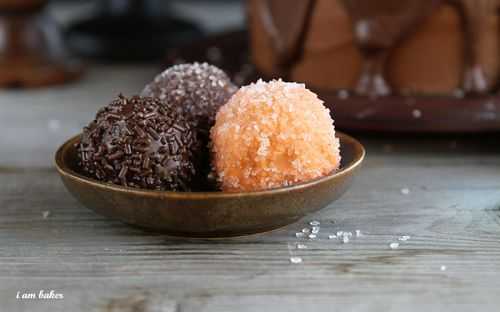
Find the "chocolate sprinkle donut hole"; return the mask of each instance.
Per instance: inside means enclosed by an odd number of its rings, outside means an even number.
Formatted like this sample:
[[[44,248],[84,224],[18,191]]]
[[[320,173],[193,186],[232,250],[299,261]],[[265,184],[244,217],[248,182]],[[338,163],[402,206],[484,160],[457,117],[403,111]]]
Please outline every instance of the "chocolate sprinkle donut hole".
[[[85,174],[98,180],[110,183],[137,188],[179,191],[191,191],[191,183],[196,174],[197,163],[196,159],[200,146],[196,133],[184,117],[174,110],[162,104],[159,99],[135,96],[128,98],[120,96],[98,112],[94,121],[84,128],[81,141],[77,146],[79,164]]]
[[[160,74],[149,84],[144,89],[141,94],[143,96],[153,97],[158,98],[168,105],[173,107],[179,112],[184,114],[202,136],[208,136],[208,132],[215,122],[215,116],[219,108],[226,103],[233,94],[237,91],[237,87],[233,84],[228,76],[220,69],[212,65],[205,63],[190,63],[176,65],[169,68]]]

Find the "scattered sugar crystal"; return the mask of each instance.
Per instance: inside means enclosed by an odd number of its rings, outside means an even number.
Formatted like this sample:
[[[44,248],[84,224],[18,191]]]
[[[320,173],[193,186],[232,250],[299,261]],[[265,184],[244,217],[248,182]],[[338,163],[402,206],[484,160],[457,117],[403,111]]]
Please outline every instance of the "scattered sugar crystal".
[[[355,230],[355,233],[356,237],[361,237],[362,235],[360,230]]]
[[[296,234],[295,232],[295,236],[298,238],[304,238],[305,237],[305,233],[301,232],[297,232]]]
[[[402,235],[404,236],[401,236],[397,239],[400,241],[406,241],[410,239],[410,236],[406,235]]]
[[[311,230],[312,233],[314,234],[318,234],[320,230],[320,227],[318,226],[313,226]]]
[[[337,237],[337,235],[333,234],[332,234],[327,237],[330,239],[336,239]]]
[[[401,194],[406,195],[410,194],[410,190],[407,188],[403,188],[400,190]]]
[[[311,221],[308,223],[312,226],[319,226],[320,224],[320,222],[315,220]]]
[[[315,234],[309,234],[308,238],[309,236],[309,239],[313,239],[317,238],[317,235]]]
[[[294,264],[299,264],[303,262],[302,258],[300,257],[291,257],[290,260],[291,263]]]
[[[296,245],[297,249],[307,249],[307,245],[299,243]]]
[[[389,244],[390,249],[395,249],[399,248],[399,243],[395,242]]]
[[[257,155],[265,157],[268,153],[268,151],[270,144],[269,138],[265,137],[262,137],[262,139],[260,142],[259,148],[257,151]]]
[[[42,213],[42,217],[45,219],[49,217],[50,213],[50,211],[43,211]]]
[[[306,234],[311,232],[312,231],[308,228],[303,228],[302,231],[303,233],[307,233]]]
[[[443,264],[440,268],[441,271],[446,271],[447,269],[448,268],[444,265]]]

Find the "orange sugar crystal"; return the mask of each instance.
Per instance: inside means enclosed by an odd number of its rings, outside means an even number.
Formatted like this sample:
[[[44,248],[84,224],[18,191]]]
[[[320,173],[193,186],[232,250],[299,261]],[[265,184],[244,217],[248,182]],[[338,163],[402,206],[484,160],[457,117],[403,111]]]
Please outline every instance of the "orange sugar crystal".
[[[217,113],[215,126],[211,129],[213,164],[223,191],[232,192],[254,191],[286,186],[314,179],[328,174],[337,169],[340,163],[339,142],[335,135],[333,121],[328,110],[316,94],[306,89],[304,84],[289,83],[278,80],[267,82],[260,81],[241,88]]]

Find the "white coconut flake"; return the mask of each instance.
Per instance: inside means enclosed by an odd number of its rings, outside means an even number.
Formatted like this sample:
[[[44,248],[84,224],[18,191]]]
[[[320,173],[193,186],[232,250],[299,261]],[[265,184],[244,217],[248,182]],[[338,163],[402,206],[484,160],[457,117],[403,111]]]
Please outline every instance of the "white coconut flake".
[[[319,226],[320,224],[320,222],[315,220],[311,221],[308,223],[312,226]]]
[[[403,188],[400,190],[401,194],[405,195],[409,195],[410,193],[410,192],[409,188]]]

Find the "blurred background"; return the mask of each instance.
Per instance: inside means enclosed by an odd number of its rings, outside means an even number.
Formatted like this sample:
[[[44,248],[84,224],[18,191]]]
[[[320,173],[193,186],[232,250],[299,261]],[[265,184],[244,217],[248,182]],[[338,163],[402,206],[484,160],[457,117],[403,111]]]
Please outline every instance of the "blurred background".
[[[35,0],[0,0],[0,98],[0,167],[11,167],[20,168],[53,166],[53,154],[58,146],[69,137],[78,134],[93,118],[97,110],[106,105],[120,93],[130,96],[136,94],[164,68],[168,50],[190,41],[198,41],[215,33],[243,29],[244,21],[244,0],[103,0],[85,1],[59,0],[55,1]]]
[[[244,28],[243,0],[114,0],[82,1],[60,0],[50,2],[48,10],[58,23],[62,25],[66,31],[65,36],[68,46],[73,53],[82,57],[92,57],[110,61],[122,60],[127,61],[139,60],[149,62],[155,62],[165,55],[165,49],[177,46],[182,43],[190,42],[215,33]]]
[[[106,105],[121,93],[127,96],[138,94],[156,75],[173,63],[200,61],[207,61],[225,70],[237,85],[243,85],[260,77],[266,79],[265,72],[260,75],[250,59],[246,29],[245,0],[0,0],[0,167],[44,167],[53,165],[53,155],[57,147],[70,137],[79,133],[94,117],[97,110]],[[447,127],[457,132],[465,129],[498,131],[500,103],[496,93],[481,97],[464,97],[464,92],[459,87],[448,97],[436,96],[430,106],[425,97],[419,98],[363,97],[350,96],[346,90],[319,93],[328,105],[335,106],[336,124],[341,130],[364,129],[375,126],[394,130],[411,126],[418,132],[426,131],[432,125],[441,130],[444,119],[452,126]],[[310,78],[331,79],[322,66],[332,60],[331,54],[313,51],[308,60],[317,59],[319,65],[310,66]],[[283,10],[289,3],[285,1],[278,1],[278,12],[282,13],[284,29],[289,29],[289,23],[298,19]],[[256,34],[263,34],[264,44],[254,51],[264,50],[263,57],[267,57],[266,51],[271,47],[265,33],[257,30]],[[345,72],[345,67],[330,66],[342,76]],[[460,29],[449,38],[464,34]],[[311,82],[300,78],[290,80]],[[334,38],[327,34],[325,38]]]

